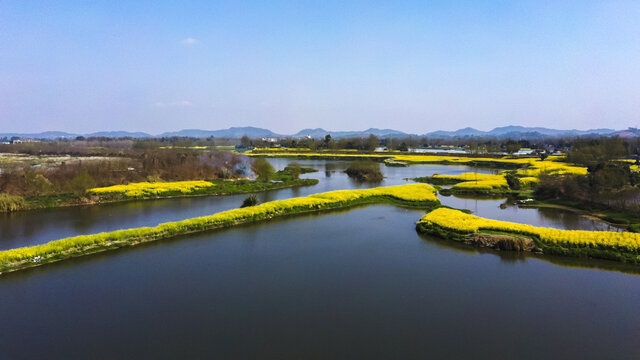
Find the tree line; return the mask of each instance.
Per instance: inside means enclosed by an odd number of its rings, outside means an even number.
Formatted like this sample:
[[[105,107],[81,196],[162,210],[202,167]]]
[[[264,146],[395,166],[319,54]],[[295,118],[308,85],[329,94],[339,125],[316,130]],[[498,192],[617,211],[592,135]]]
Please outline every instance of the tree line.
[[[630,212],[635,215],[640,215],[640,174],[637,170],[632,170],[631,166],[640,165],[638,158],[639,150],[637,139],[628,140],[616,138],[578,139],[573,142],[571,149],[567,155],[565,161],[587,167],[587,175],[542,175],[536,191],[536,197],[543,199],[560,199],[579,202],[584,204]]]

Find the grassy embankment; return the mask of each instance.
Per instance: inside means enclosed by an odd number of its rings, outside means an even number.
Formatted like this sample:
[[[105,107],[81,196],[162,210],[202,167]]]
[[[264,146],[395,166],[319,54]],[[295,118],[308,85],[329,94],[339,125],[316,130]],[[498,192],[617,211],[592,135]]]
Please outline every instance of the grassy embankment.
[[[447,208],[439,208],[425,215],[417,224],[417,231],[430,234],[475,245],[506,250],[528,251],[565,256],[597,258],[632,263],[640,263],[640,234],[627,232],[588,231],[560,230],[486,219]]]
[[[304,197],[269,202],[260,205],[231,210],[208,216],[162,224],[155,227],[147,227],[74,237],[55,241],[41,245],[4,251],[0,252],[0,273],[14,271],[71,258],[144,243],[165,239],[182,235],[206,231],[266,220],[276,217],[341,208],[373,203],[391,203],[402,206],[409,206],[430,209],[439,206],[439,201],[436,197],[434,188],[425,184],[411,184],[407,185],[358,190],[343,190],[317,194]]]
[[[229,195],[258,192],[302,186],[311,186],[318,183],[318,179],[298,179],[291,175],[291,170],[284,170],[276,172],[273,181],[267,182],[243,179],[225,180],[220,179],[210,180],[163,182],[144,182],[89,189],[85,195],[65,194],[42,196],[26,199],[19,206],[6,210],[1,205],[2,201],[0,197],[0,212],[83,205],[92,205],[133,200],[145,200],[177,197]],[[299,168],[300,173],[310,173],[318,170],[307,168]]]

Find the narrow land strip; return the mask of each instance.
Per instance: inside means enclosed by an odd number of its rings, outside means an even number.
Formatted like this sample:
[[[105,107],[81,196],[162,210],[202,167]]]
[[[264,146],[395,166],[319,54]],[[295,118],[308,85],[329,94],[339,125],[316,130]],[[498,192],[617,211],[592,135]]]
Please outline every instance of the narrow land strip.
[[[0,274],[105,251],[189,234],[230,227],[241,224],[256,222],[282,216],[350,207],[363,204],[382,203],[390,203],[402,206],[410,206],[431,209],[438,207],[440,203],[436,196],[434,188],[426,184],[412,184],[407,185],[358,190],[345,190],[328,192],[297,198],[274,201],[255,206],[225,211],[214,215],[167,223],[152,227],[146,227],[73,237],[55,241],[41,245],[10,250],[0,252]]]

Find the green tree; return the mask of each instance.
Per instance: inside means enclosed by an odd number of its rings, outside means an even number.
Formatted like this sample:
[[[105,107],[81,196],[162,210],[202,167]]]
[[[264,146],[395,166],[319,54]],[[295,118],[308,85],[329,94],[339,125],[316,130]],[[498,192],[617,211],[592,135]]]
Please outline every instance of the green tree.
[[[324,139],[324,147],[327,148],[333,148],[334,144],[334,142],[330,134],[327,134]]]
[[[255,158],[252,165],[252,169],[260,181],[266,182],[270,181],[275,173],[275,169],[266,159],[262,158]]]
[[[96,183],[92,176],[86,171],[83,172],[73,178],[70,183],[71,189],[75,194],[80,196],[85,194],[88,189],[95,187]]]
[[[366,142],[366,150],[370,151],[374,151],[379,145],[379,138],[372,134],[370,134]]]
[[[24,186],[24,193],[27,197],[31,197],[45,195],[50,194],[53,190],[53,186],[51,182],[45,177],[41,174],[37,174],[34,172],[30,171],[25,173]]]
[[[629,145],[621,139],[617,137],[612,138],[588,139],[577,139],[574,143],[567,157],[567,162],[588,166],[597,166],[606,162],[628,156],[629,154]]]
[[[505,174],[505,178],[510,189],[513,190],[520,190],[521,188],[521,183],[520,179],[516,176],[515,172],[508,172]]]
[[[291,175],[292,179],[297,180],[298,180],[301,173],[302,173],[302,169],[300,165],[296,163],[292,163],[286,167],[285,170],[287,170]]]
[[[543,162],[549,155],[546,151],[545,151],[541,152],[539,152],[538,155]]]
[[[241,144],[243,147],[247,147],[251,146],[251,140],[247,135],[243,135],[241,139]]]
[[[393,138],[387,138],[385,142],[385,144],[387,148],[388,151],[392,151],[395,150],[396,144]]]
[[[512,154],[515,153],[520,150],[521,146],[521,144],[517,142],[512,140],[508,140],[505,145],[505,150],[508,154]]]

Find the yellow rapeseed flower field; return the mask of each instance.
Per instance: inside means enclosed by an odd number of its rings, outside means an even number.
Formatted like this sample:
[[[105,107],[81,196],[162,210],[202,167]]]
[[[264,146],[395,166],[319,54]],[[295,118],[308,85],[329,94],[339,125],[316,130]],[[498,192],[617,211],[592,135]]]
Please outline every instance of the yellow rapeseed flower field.
[[[574,230],[564,230],[536,227],[529,225],[486,219],[448,208],[439,208],[425,215],[419,222],[431,224],[456,232],[463,232],[472,233],[484,230],[517,233],[537,237],[542,241],[558,245],[592,247],[602,246],[609,247],[622,247],[637,251],[640,247],[640,234],[627,232],[590,231]]]
[[[211,182],[205,181],[180,181],[176,182],[148,182],[132,183],[125,185],[119,185],[89,189],[87,192],[91,194],[101,195],[117,193],[121,193],[129,197],[153,196],[168,192],[174,192],[189,193],[196,189],[214,186]]]
[[[441,175],[437,174],[433,175],[433,178],[440,179],[450,179],[464,181],[453,185],[453,189],[463,190],[484,191],[488,191],[500,189],[508,190],[508,184],[503,173],[497,174],[464,173],[459,175]],[[528,177],[523,177],[519,178],[521,182],[525,187],[539,182],[539,178],[530,176]]]
[[[544,161],[536,160],[530,163],[530,169],[520,170],[520,174],[527,176],[537,176],[543,173],[552,174],[568,174],[585,175],[588,173],[586,167],[581,167],[566,163],[546,160]]]
[[[290,214],[342,207],[373,201],[377,198],[385,198],[423,205],[439,205],[435,189],[428,184],[409,184],[405,185],[358,190],[346,190],[315,194],[309,196],[269,202],[255,206],[235,209],[208,216],[162,224],[155,227],[147,227],[72,237],[55,241],[41,245],[4,251],[0,251],[0,271],[10,271],[34,265],[33,261],[37,258],[39,262],[44,263],[119,247],[167,238],[174,236],[219,228]]]
[[[524,177],[519,179],[522,184],[526,186],[533,184],[535,184],[539,182],[539,179],[536,177]]]
[[[503,175],[468,173],[464,173],[459,175],[442,175],[434,174],[434,178],[448,179],[465,180],[463,182],[453,185],[453,188],[461,190],[486,191],[503,188],[507,190],[508,185],[504,176]]]
[[[362,157],[385,159],[391,159],[398,161],[417,164],[422,163],[442,163],[442,162],[462,165],[481,162],[510,165],[517,165],[521,167],[520,174],[529,177],[535,177],[542,173],[557,174],[576,174],[583,175],[588,173],[586,168],[558,161],[563,158],[555,156],[542,160],[534,158],[511,158],[507,157],[499,158],[450,156],[428,155],[408,155],[370,154],[347,154],[341,153],[329,154],[325,152],[300,152],[283,150],[273,154],[253,154],[249,153],[249,155],[274,156],[316,156],[320,157],[325,156],[350,158],[364,158]]]

